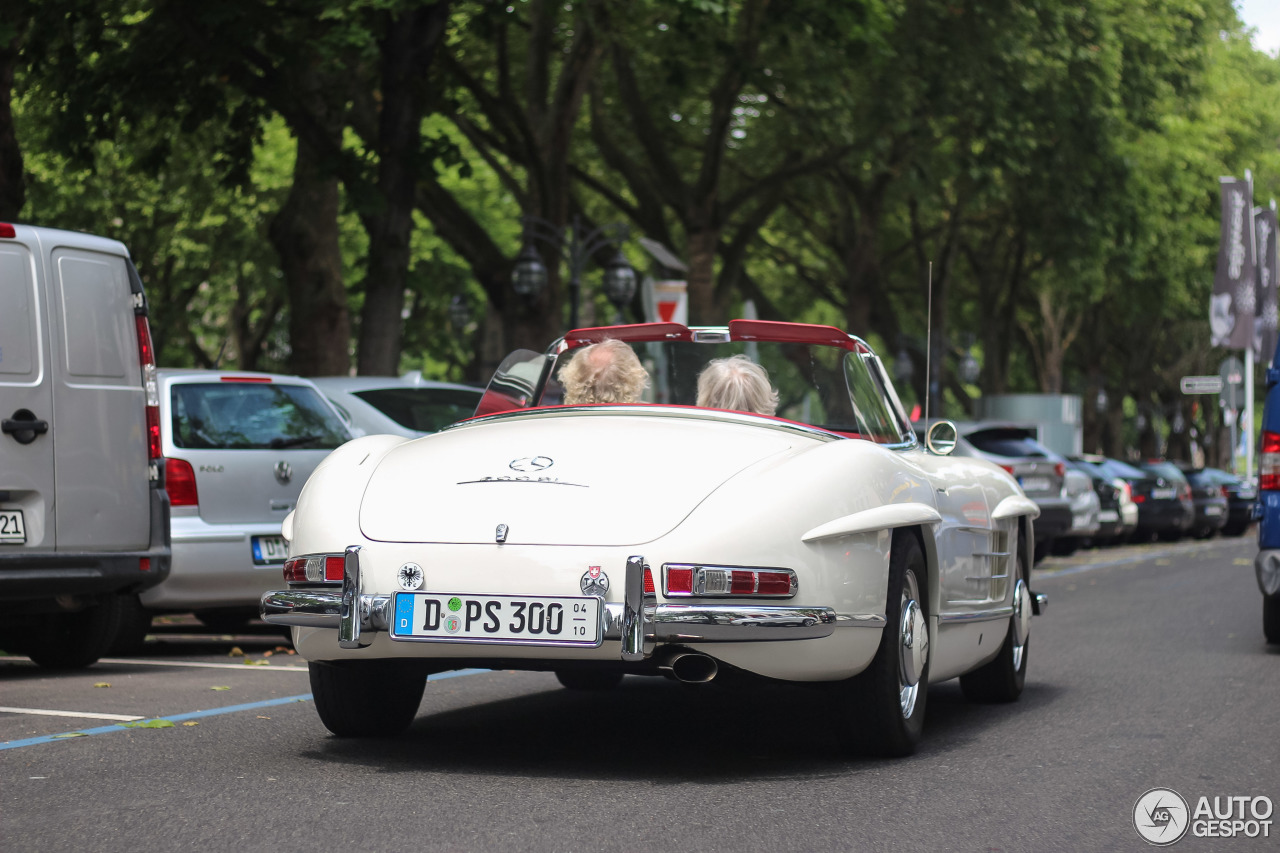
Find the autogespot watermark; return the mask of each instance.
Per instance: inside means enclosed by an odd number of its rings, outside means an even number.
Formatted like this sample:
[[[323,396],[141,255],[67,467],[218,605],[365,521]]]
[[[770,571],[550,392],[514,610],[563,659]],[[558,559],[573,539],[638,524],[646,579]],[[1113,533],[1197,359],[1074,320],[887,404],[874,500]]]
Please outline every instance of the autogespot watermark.
[[[1269,797],[1240,795],[1218,796],[1200,796],[1193,807],[1176,791],[1166,788],[1152,788],[1137,799],[1133,811],[1133,824],[1140,836],[1155,847],[1175,844],[1189,832],[1195,838],[1270,838],[1273,804]]]

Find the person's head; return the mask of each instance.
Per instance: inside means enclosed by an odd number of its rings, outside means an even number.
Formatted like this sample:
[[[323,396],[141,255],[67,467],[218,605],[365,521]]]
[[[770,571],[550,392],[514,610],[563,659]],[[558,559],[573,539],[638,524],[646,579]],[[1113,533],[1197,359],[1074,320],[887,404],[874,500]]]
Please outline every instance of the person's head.
[[[771,386],[765,369],[741,353],[730,357],[711,360],[698,376],[696,406],[735,410],[773,416],[778,404],[778,394]]]
[[[596,403],[629,403],[638,402],[649,381],[648,374],[630,346],[619,340],[607,339],[578,350],[559,374],[559,379],[564,388],[564,403],[570,405]]]

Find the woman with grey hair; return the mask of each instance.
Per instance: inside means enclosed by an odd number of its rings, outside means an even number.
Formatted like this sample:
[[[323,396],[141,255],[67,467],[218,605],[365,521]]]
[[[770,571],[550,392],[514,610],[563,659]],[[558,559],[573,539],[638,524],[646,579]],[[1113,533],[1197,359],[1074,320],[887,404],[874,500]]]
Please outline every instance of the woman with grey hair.
[[[727,358],[713,359],[698,376],[696,406],[703,407],[735,410],[770,416],[775,414],[778,403],[778,392],[772,388],[765,369],[741,353]]]
[[[640,401],[642,393],[649,383],[649,375],[630,346],[621,340],[607,339],[578,350],[559,374],[559,379],[564,388],[564,404],[569,405],[600,403],[632,403]]]

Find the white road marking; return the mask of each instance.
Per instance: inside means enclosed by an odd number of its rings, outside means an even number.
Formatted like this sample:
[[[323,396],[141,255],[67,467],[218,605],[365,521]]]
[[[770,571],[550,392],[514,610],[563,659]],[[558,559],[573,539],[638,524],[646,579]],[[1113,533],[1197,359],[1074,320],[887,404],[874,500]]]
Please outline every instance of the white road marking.
[[[308,668],[304,666],[284,666],[272,664],[258,665],[204,662],[139,659],[117,659],[103,658],[99,662],[117,665],[142,665],[176,667],[271,671],[298,672],[307,672]],[[24,657],[10,656],[0,656],[0,661],[6,662],[11,661],[19,662],[28,660]]]
[[[135,721],[145,719],[145,717],[139,716],[112,714],[24,708],[8,707],[0,706],[0,712],[33,715],[82,718],[121,721]]]
[[[307,672],[308,668],[304,666],[282,666],[274,664],[259,665],[186,661],[175,661],[143,659],[117,659],[103,658],[99,662],[120,665],[142,665],[224,669]]]

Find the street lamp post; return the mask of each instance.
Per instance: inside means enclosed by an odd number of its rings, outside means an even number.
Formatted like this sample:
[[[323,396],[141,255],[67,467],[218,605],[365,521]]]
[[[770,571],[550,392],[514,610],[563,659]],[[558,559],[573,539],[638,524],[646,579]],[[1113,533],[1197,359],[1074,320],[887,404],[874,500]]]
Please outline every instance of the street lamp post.
[[[597,252],[609,246],[615,246],[628,238],[631,229],[624,223],[604,224],[584,233],[580,218],[575,214],[572,224],[562,228],[536,216],[523,216],[523,244],[512,273],[512,289],[523,296],[534,296],[547,285],[547,270],[535,245],[538,241],[554,250],[558,258],[566,263],[569,271],[570,329],[578,328],[581,296],[581,276],[588,260]],[[602,286],[607,297],[617,310],[619,319],[623,309],[634,298],[637,279],[635,272],[620,249],[616,249],[612,258],[604,267]]]

